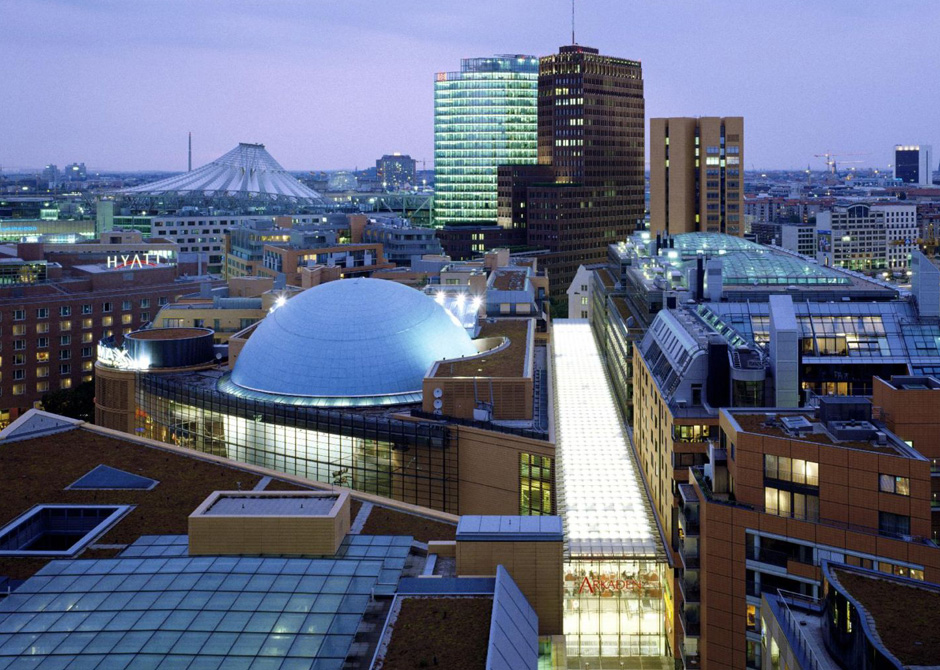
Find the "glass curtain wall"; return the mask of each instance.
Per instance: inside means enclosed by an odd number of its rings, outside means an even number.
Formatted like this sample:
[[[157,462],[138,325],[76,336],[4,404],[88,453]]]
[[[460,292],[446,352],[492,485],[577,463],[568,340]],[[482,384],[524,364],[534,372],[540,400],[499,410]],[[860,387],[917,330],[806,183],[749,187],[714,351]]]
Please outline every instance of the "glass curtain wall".
[[[145,374],[139,378],[137,392],[137,433],[145,437],[338,486],[342,486],[452,513],[458,512],[458,473],[456,445],[451,445],[447,427],[337,411],[277,404],[232,396],[208,389],[200,389]]]
[[[461,60],[461,71],[438,73],[435,84],[435,189],[434,215],[435,226],[471,224],[497,224],[497,166],[509,164],[533,164],[537,162],[537,104],[539,61],[534,56],[512,55]]]

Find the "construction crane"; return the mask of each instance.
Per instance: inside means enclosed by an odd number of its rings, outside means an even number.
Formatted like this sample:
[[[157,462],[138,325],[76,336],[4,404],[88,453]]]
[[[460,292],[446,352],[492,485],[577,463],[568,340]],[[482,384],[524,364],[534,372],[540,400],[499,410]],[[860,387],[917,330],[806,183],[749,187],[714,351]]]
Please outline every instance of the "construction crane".
[[[842,158],[849,156],[866,156],[871,155],[866,153],[835,153],[828,151],[822,154],[814,154],[814,157],[820,158],[824,158],[829,173],[835,175],[837,174],[837,164],[836,157]],[[850,163],[861,163],[861,160],[840,160],[839,162],[843,164]]]

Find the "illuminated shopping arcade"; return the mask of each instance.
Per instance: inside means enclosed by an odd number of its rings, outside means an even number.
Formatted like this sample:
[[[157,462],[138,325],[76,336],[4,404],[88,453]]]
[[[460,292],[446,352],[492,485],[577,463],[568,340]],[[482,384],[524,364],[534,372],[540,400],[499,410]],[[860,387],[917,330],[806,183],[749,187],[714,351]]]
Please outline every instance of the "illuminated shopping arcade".
[[[558,508],[565,527],[565,558],[564,627],[569,668],[622,668],[624,659],[644,659],[643,667],[655,667],[657,657],[671,665],[668,639],[674,604],[666,577],[668,566],[663,542],[612,395],[612,388],[587,320],[556,320],[554,324],[554,355],[557,479],[559,489]]]

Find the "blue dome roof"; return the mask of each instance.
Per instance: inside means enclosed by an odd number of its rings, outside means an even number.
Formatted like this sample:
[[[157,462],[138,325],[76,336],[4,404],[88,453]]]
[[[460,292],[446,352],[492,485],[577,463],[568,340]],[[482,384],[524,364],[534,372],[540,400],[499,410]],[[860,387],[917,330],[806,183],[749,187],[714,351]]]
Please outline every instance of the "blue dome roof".
[[[266,317],[251,335],[238,358],[226,390],[238,393],[234,387],[267,394],[333,399],[312,404],[348,405],[365,404],[388,404],[420,400],[423,379],[434,361],[476,354],[476,349],[465,329],[439,304],[422,292],[391,281],[361,278],[333,281],[310,289],[289,300]]]

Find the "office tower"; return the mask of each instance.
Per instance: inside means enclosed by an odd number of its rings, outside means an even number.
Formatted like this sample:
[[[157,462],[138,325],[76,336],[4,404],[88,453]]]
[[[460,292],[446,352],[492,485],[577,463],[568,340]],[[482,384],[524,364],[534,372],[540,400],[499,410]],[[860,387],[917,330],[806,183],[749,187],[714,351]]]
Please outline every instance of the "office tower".
[[[48,183],[49,187],[54,187],[57,183],[59,179],[59,172],[57,166],[54,164],[50,164],[45,166],[42,172],[42,178]]]
[[[932,145],[895,145],[894,176],[895,178],[905,183],[929,186],[933,184],[932,177],[933,166],[932,159]]]
[[[536,162],[536,113],[539,63],[535,57],[524,55],[501,55],[493,57],[462,59],[460,72],[438,72],[435,84],[435,223],[438,227],[450,225],[494,225],[497,219],[497,165]]]
[[[640,62],[601,55],[596,49],[570,44],[540,60],[538,124],[538,169],[551,166],[551,180],[545,180],[538,174],[525,189],[518,186],[519,180],[528,178],[523,174],[504,183],[507,197],[525,197],[525,206],[512,206],[512,211],[526,211],[527,245],[549,251],[539,262],[550,271],[552,296],[561,301],[566,299],[565,291],[580,265],[603,260],[609,244],[628,235],[641,225],[644,217],[644,105],[642,71]]]
[[[741,177],[744,161],[744,125],[742,117],[703,117],[699,118],[655,118],[650,120],[650,226],[652,233],[721,232],[739,236],[744,234],[744,203]]]
[[[864,272],[906,270],[910,264],[910,256],[917,248],[919,233],[917,206],[913,204],[878,204],[856,203],[846,206],[834,206],[830,209],[818,213],[815,226],[817,245],[816,258],[820,263]]]
[[[398,153],[390,155],[384,155],[376,161],[376,179],[383,186],[383,190],[390,190],[394,191],[415,187],[417,182],[416,173],[416,161],[409,156]]]
[[[66,166],[63,172],[64,178],[69,181],[80,181],[87,178],[87,171],[84,163],[74,163]]]

